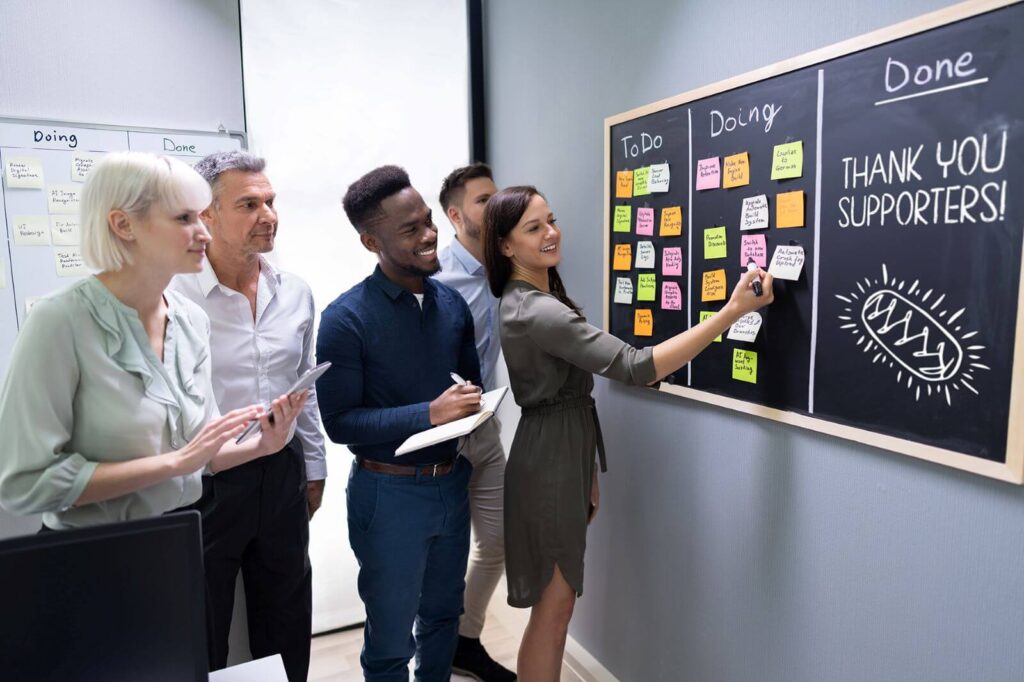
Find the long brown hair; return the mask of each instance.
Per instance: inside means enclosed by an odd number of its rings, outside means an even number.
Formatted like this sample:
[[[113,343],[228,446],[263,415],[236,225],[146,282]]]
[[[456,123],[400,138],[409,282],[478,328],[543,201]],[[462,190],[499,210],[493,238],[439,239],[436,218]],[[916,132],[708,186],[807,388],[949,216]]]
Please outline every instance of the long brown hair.
[[[513,271],[512,261],[501,252],[501,243],[519,222],[534,196],[544,196],[533,186],[513,186],[499,191],[490,198],[485,206],[484,223],[484,257],[489,286],[494,296],[501,297]],[[555,266],[548,270],[549,287],[552,294],[567,306],[580,313],[581,309],[568,295]]]

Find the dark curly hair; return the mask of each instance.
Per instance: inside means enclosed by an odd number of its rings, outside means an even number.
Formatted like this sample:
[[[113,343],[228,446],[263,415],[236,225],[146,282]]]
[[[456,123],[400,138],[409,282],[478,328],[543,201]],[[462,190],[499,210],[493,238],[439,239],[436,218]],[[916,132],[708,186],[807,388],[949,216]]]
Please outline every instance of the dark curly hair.
[[[371,223],[382,213],[380,205],[383,200],[411,186],[409,176],[403,168],[393,165],[385,165],[368,172],[349,186],[342,202],[347,217],[358,232],[363,233],[369,229]]]
[[[451,205],[462,202],[465,186],[470,180],[480,178],[487,178],[493,181],[493,175],[489,166],[483,163],[476,162],[468,166],[458,168],[451,172],[443,181],[439,196],[439,202],[445,213]]]

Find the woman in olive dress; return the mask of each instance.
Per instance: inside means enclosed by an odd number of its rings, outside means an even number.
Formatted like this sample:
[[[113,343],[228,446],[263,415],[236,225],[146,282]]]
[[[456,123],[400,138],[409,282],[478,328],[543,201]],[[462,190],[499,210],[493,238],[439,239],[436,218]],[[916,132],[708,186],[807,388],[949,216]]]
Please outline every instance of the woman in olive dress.
[[[655,346],[638,349],[589,324],[566,292],[555,267],[561,262],[560,231],[545,197],[532,186],[502,189],[489,200],[485,214],[485,258],[489,287],[500,300],[500,334],[513,394],[522,411],[510,453],[505,480],[505,547],[509,605],[533,609],[518,655],[518,675],[525,682],[557,682],[569,623],[577,596],[582,595],[586,530],[600,503],[595,454],[599,455],[602,472],[606,468],[597,414],[591,394],[594,373],[633,385],[649,385],[683,366],[743,315],[773,302],[772,276],[760,270],[744,273],[725,306],[711,318]],[[764,295],[754,295],[753,281],[760,281]]]

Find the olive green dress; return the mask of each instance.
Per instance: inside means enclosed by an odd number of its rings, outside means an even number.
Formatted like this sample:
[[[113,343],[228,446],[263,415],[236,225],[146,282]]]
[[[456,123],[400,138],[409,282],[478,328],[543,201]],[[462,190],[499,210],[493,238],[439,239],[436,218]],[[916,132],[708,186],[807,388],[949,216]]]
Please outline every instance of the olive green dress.
[[[637,349],[587,323],[586,319],[553,296],[515,279],[507,284],[500,302],[500,333],[513,395],[523,411],[510,452],[505,479],[505,547],[509,605],[526,608],[536,604],[552,576],[555,563],[578,596],[583,592],[584,554],[595,452],[600,452],[602,471],[606,470],[600,428],[591,394],[594,373],[631,384],[645,385],[656,379],[652,348]]]

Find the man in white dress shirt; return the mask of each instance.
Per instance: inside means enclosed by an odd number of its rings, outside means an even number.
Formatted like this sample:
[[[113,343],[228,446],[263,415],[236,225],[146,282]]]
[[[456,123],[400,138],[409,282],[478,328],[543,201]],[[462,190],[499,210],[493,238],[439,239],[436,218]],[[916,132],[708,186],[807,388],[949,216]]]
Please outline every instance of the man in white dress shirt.
[[[204,479],[203,496],[195,506],[202,512],[207,593],[208,642],[211,671],[225,667],[236,579],[241,570],[245,588],[250,649],[254,658],[281,653],[290,682],[307,680],[311,632],[311,570],[308,556],[309,520],[321,503],[326,474],[325,449],[315,394],[313,390],[295,423],[295,438],[278,453]],[[210,319],[213,386],[219,409],[226,411],[256,402],[268,404],[313,365],[314,304],[309,285],[293,274],[276,271],[262,255],[272,250],[278,226],[274,191],[264,172],[265,160],[236,150],[207,156],[194,167],[212,186],[213,203],[199,215],[212,234],[203,271],[175,278],[171,286],[203,307]]]

